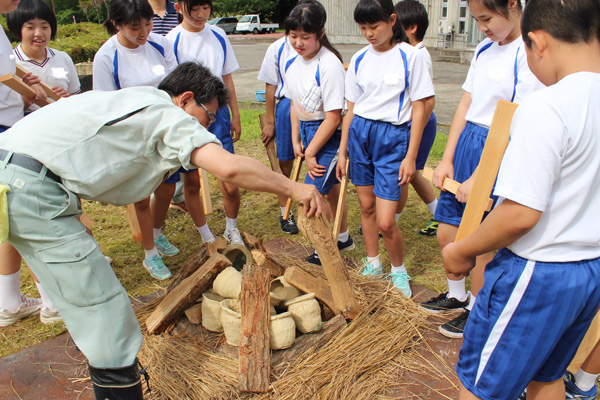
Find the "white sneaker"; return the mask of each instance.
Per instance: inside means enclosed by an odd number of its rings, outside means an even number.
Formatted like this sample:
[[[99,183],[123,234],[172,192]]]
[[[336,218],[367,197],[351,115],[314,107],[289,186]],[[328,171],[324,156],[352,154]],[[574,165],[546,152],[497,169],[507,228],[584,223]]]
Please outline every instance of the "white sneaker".
[[[234,244],[240,244],[244,245],[244,242],[240,233],[238,229],[234,228],[230,230],[225,230],[224,234],[223,235],[224,237],[229,243]]]
[[[46,307],[42,307],[40,313],[40,319],[43,324],[52,324],[56,322],[63,322],[62,318],[57,310],[53,311],[51,311]]]
[[[22,303],[16,310],[12,312],[2,309],[0,309],[0,327],[5,327],[10,325],[22,319],[28,318],[28,317],[39,314],[42,306],[41,298],[29,298],[23,295],[21,297]]]

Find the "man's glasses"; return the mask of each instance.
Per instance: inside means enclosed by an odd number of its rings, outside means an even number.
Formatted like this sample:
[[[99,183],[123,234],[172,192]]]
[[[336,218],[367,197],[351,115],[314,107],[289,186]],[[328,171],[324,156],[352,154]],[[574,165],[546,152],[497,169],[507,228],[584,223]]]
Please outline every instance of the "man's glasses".
[[[213,124],[216,120],[216,118],[214,114],[210,111],[209,111],[205,105],[201,103],[200,105],[206,112],[209,118],[208,124],[209,126]]]

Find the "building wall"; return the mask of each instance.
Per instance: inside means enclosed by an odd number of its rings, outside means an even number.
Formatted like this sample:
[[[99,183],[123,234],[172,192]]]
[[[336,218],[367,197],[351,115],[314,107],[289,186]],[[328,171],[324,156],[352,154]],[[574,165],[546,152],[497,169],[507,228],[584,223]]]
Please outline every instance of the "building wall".
[[[366,43],[357,25],[354,21],[353,12],[358,0],[321,0],[327,12],[327,19],[325,31],[331,43],[358,44]]]

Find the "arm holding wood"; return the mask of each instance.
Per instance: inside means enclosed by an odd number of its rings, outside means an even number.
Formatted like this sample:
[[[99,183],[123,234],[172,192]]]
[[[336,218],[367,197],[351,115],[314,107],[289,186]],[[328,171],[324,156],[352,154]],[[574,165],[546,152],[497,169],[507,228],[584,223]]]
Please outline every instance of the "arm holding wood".
[[[277,86],[273,85],[267,83],[265,93],[266,108],[266,112],[264,126],[262,127],[261,136],[262,143],[266,146],[270,141],[274,139],[275,135],[275,104],[276,102],[275,97]]]
[[[343,118],[342,125],[342,132],[338,156],[338,163],[336,169],[336,176],[339,181],[342,181],[346,174],[346,160],[348,156],[348,149],[349,129],[351,124],[354,117],[353,109],[355,104],[347,100],[347,111]]]

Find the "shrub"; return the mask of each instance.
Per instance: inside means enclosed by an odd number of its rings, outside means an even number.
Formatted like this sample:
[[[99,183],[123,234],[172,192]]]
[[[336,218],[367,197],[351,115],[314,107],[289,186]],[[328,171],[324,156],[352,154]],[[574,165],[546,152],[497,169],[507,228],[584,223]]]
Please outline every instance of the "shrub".
[[[76,24],[59,25],[57,34],[54,40],[49,43],[49,46],[65,52],[72,58],[74,63],[84,62],[93,60],[94,55],[106,40],[110,37],[102,26],[94,23],[80,23]]]

